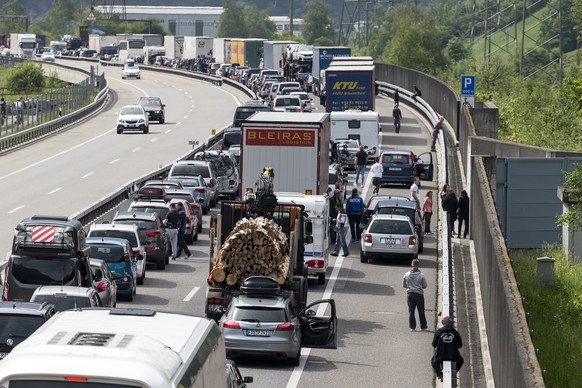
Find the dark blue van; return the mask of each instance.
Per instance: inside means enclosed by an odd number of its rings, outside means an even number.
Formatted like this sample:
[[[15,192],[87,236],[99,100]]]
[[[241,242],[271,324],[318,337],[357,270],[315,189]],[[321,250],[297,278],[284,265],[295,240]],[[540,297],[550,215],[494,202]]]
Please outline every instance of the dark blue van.
[[[90,249],[89,257],[104,260],[107,264],[111,271],[121,275],[121,278],[116,280],[117,286],[117,296],[126,296],[129,301],[133,301],[133,295],[136,295],[137,262],[133,255],[131,245],[128,240],[116,238],[104,237],[91,237],[86,240],[87,245]]]

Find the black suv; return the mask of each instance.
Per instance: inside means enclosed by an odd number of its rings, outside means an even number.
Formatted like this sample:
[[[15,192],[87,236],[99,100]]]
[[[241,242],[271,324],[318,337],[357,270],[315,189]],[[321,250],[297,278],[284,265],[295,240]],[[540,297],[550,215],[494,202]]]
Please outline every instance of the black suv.
[[[0,302],[0,360],[6,357],[16,345],[20,344],[55,314],[55,307],[51,304],[46,303],[14,302]]]
[[[150,121],[157,121],[161,124],[164,124],[165,120],[165,106],[159,97],[141,97],[138,103],[138,105],[142,106],[148,115]]]
[[[93,287],[89,262],[90,249],[85,242],[86,234],[80,221],[66,217],[39,215],[24,219],[15,228],[12,250],[5,272],[5,283],[3,289],[3,300],[14,301],[29,301],[36,288],[41,285],[70,285],[84,287]]]
[[[240,127],[243,121],[258,111],[271,111],[271,108],[262,101],[263,100],[249,100],[244,104],[236,108],[235,113],[233,119],[233,127]]]
[[[156,213],[134,212],[119,213],[112,219],[112,224],[122,224],[129,225],[134,224],[138,227],[138,231],[140,240],[144,245],[147,255],[147,259],[149,263],[155,262],[158,270],[164,270],[167,264],[169,264],[169,258],[171,254],[171,247],[169,239],[165,233],[165,229],[161,217]]]

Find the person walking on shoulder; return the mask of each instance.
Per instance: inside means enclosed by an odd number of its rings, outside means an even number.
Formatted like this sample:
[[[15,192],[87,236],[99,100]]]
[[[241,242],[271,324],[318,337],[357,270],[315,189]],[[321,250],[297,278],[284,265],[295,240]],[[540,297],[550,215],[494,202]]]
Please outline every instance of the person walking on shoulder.
[[[374,187],[373,194],[379,194],[379,190],[381,182],[381,180],[383,172],[383,165],[379,162],[379,158],[377,156],[375,159],[375,163],[372,165],[370,173],[372,174],[373,184]]]
[[[432,136],[431,148],[431,152],[435,152],[436,150],[435,145],[436,147],[436,142],[438,138],[438,135],[440,131],[443,127],[444,117],[440,116],[439,120],[437,122],[433,127]]]
[[[172,202],[169,206],[170,210],[167,215],[163,222],[166,228],[166,233],[170,241],[171,246],[172,250],[172,260],[175,260],[178,255],[178,231],[177,227],[179,222],[180,217],[176,208],[176,204]]]
[[[186,255],[185,259],[191,258],[191,253],[189,249],[185,240],[185,234],[187,223],[187,217],[185,211],[181,202],[177,202],[177,208],[179,217],[177,226],[178,232],[177,245],[178,243],[178,251],[176,257],[180,257],[183,250]]]
[[[460,195],[458,203],[457,217],[458,219],[458,232],[457,237],[461,239],[461,232],[463,223],[464,221],[465,227],[463,238],[467,238],[467,236],[469,229],[469,207],[470,201],[467,193],[464,189]]]
[[[396,88],[394,94],[393,98],[395,105],[398,105],[400,101],[399,90],[400,89]]]
[[[410,187],[411,198],[410,196],[411,201],[415,201],[417,203],[417,207],[420,208],[421,204],[419,193],[419,186],[420,180],[418,176],[415,176],[412,184]]]
[[[361,196],[359,196],[357,188],[352,189],[352,194],[346,201],[346,210],[348,217],[353,242],[359,242],[359,227],[362,216],[364,212],[364,202]]]
[[[419,269],[420,263],[418,259],[414,259],[412,262],[412,269],[405,274],[403,278],[403,287],[407,289],[407,301],[409,317],[409,327],[411,331],[415,331],[416,325],[415,310],[418,310],[421,330],[425,330],[428,328],[425,314],[424,295],[424,291],[427,287],[427,282],[425,276]]]
[[[336,219],[338,214],[337,207],[339,205],[343,207],[343,201],[341,197],[341,193],[342,193],[339,189],[335,189],[333,196],[329,200],[329,204],[330,226],[329,230],[330,238],[330,242],[332,245],[336,243],[337,233]]]
[[[442,381],[443,377],[442,367],[443,361],[449,361],[456,362],[456,371],[458,372],[462,367],[464,363],[464,359],[461,355],[459,350],[462,346],[462,339],[459,333],[454,327],[454,321],[448,316],[444,316],[441,322],[443,326],[435,332],[432,342],[432,347],[435,348],[434,354],[431,360],[431,364],[437,377]]]
[[[364,178],[365,171],[368,158],[368,155],[363,145],[360,145],[359,150],[356,154],[356,160],[357,164],[356,171],[355,186],[359,185],[358,184],[359,178],[361,175],[361,188],[362,186],[363,188],[365,179]]]
[[[345,257],[350,255],[346,241],[345,237],[346,235],[346,226],[348,222],[348,218],[341,204],[336,204],[337,214],[338,212],[336,219],[337,235],[335,247],[334,251],[330,254],[333,256],[338,256],[341,248],[343,251]]]
[[[6,115],[7,110],[6,107],[7,105],[3,96],[1,99],[0,97],[0,125],[3,125]]]
[[[425,224],[424,231],[425,229],[425,234],[429,235],[433,234],[430,227],[430,224],[433,211],[432,208],[433,204],[432,197],[433,193],[432,191],[428,191],[424,199],[422,209],[423,215],[423,219]]]
[[[442,205],[447,214],[447,220],[448,224],[449,234],[452,238],[454,229],[454,224],[456,220],[458,205],[458,201],[455,193],[453,190],[449,190],[443,200]]]
[[[402,115],[400,108],[398,103],[395,103],[393,110],[393,117],[395,129],[395,133],[399,133],[401,125]]]

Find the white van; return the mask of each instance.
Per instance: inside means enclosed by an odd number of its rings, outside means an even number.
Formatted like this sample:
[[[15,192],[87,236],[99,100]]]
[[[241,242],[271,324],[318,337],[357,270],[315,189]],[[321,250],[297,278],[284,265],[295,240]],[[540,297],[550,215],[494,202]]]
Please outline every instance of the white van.
[[[368,160],[372,161],[379,156],[379,147],[381,143],[380,136],[381,129],[379,116],[379,112],[369,111],[365,112],[358,110],[347,110],[342,112],[337,111],[330,114],[331,130],[331,140],[346,138],[354,139],[358,139],[368,153]]]
[[[92,309],[63,311],[49,320],[27,339],[16,347],[0,364],[0,387],[21,388],[43,387],[64,388],[91,386],[117,388],[226,387],[226,375],[225,371],[226,355],[222,334],[214,321],[185,314],[133,309]]]
[[[326,271],[328,266],[329,246],[329,200],[327,196],[321,195],[309,195],[301,193],[281,192],[275,193],[278,202],[287,203],[296,203],[304,206],[309,219],[312,224],[312,231],[313,243],[305,245],[304,252],[304,259],[308,269],[308,275],[317,276],[319,285],[325,284]]]

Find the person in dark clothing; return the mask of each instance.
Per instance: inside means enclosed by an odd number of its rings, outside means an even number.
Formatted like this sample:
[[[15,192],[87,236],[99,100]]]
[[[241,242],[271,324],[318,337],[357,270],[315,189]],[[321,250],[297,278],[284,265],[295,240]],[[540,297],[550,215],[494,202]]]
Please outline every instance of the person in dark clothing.
[[[364,212],[364,203],[363,199],[359,196],[357,188],[352,189],[352,195],[347,199],[346,204],[346,210],[348,217],[351,232],[352,242],[359,242],[359,227],[362,216]]]
[[[398,106],[400,99],[399,92],[398,88],[397,88],[394,93],[393,99],[396,106],[397,104]]]
[[[449,236],[453,237],[454,224],[456,217],[458,205],[458,201],[455,193],[453,190],[449,190],[445,197],[444,197],[442,205],[447,214],[447,219],[449,232]]]
[[[460,335],[454,327],[454,321],[449,316],[445,316],[442,320],[443,327],[442,327],[435,332],[432,342],[432,345],[435,350],[434,354],[431,360],[431,364],[437,377],[442,381],[443,377],[442,367],[443,361],[449,361],[456,362],[456,371],[458,372],[464,364],[464,360],[459,351],[462,346],[462,340]]]
[[[415,92],[414,93],[412,96],[412,97],[415,102],[417,102],[417,97],[422,97],[422,93],[420,89],[415,85],[413,87]]]
[[[438,138],[438,135],[440,131],[443,127],[444,117],[440,116],[438,121],[437,122],[433,127],[432,135],[431,148],[431,152],[435,152],[436,150],[435,145],[436,147],[436,142]]]
[[[359,150],[356,154],[356,163],[357,161],[356,171],[355,186],[359,185],[358,184],[359,178],[361,175],[361,187],[365,186],[364,185],[366,164],[367,166],[368,155],[363,145],[360,145]]]
[[[341,205],[343,209],[343,201],[341,197],[341,190],[337,189],[334,191],[334,195],[330,198],[329,203],[330,226],[329,230],[330,236],[330,243],[335,245],[337,236],[337,230],[336,221],[338,213],[337,206]]]
[[[401,125],[402,115],[398,102],[394,105],[393,112],[393,117],[395,129],[395,133],[399,133]]]
[[[178,231],[177,227],[179,220],[179,215],[174,202],[169,205],[170,210],[167,215],[163,222],[166,228],[166,233],[170,241],[172,249],[172,260],[175,260],[178,255]]]
[[[407,302],[409,313],[409,327],[411,331],[415,331],[416,327],[415,311],[418,310],[418,313],[420,322],[421,330],[427,330],[428,328],[425,312],[424,295],[424,289],[426,289],[428,285],[425,275],[419,270],[420,263],[418,259],[414,259],[411,264],[412,269],[405,274],[403,278],[403,288],[407,288]]]
[[[187,222],[187,219],[185,211],[181,202],[177,202],[178,216],[178,222],[177,226],[178,232],[178,240],[177,238],[178,248],[177,257],[181,257],[182,249],[186,255],[185,259],[191,258],[191,253],[189,249],[185,240],[185,234]]]
[[[7,105],[3,96],[1,99],[0,97],[0,125],[3,125],[6,115],[7,111],[6,107]]]
[[[458,203],[457,217],[459,222],[458,223],[458,233],[457,237],[461,239],[461,232],[463,221],[465,224],[465,228],[463,238],[467,238],[467,236],[469,229],[469,203],[470,205],[469,198],[467,193],[464,189],[460,195]]]

